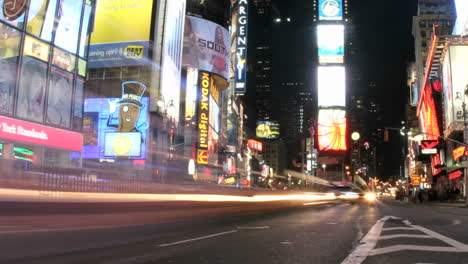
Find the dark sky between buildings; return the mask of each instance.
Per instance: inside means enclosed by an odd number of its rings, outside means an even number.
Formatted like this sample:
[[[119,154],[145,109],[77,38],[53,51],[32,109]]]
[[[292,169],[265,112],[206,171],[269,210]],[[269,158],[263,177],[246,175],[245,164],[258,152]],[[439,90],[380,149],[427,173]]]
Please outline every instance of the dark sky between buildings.
[[[358,87],[348,87],[348,95],[361,95],[365,97],[373,97],[381,107],[382,126],[393,127],[401,126],[401,121],[405,119],[404,115],[408,92],[406,85],[406,68],[407,62],[413,59],[414,47],[412,33],[412,18],[417,12],[417,0],[394,0],[390,1],[376,0],[349,0],[351,17],[356,29],[356,38],[355,43],[357,51],[356,64],[346,67],[358,67],[362,84]],[[315,34],[313,18],[313,2],[305,0],[274,0],[276,14],[284,20],[290,16],[291,23],[273,24],[273,91],[279,98],[295,91],[283,90],[280,83],[290,81],[302,81],[316,94],[316,55]],[[391,142],[383,143],[378,150],[380,172],[384,178],[399,175],[402,156],[402,137],[395,132],[391,137]],[[377,83],[376,88],[370,90],[367,84],[370,80]]]

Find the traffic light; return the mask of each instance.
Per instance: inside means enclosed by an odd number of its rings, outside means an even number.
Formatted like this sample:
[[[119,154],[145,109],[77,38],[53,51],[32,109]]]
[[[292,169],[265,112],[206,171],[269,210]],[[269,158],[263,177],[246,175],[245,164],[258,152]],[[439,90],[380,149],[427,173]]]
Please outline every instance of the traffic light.
[[[384,134],[384,142],[388,142],[389,140],[389,133],[387,129],[385,129]]]

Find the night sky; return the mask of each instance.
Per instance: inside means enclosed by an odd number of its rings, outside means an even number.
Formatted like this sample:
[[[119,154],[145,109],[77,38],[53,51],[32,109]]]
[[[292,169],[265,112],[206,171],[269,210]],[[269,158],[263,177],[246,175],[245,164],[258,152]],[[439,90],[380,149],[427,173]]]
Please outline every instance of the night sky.
[[[405,119],[405,104],[408,99],[408,89],[406,85],[406,64],[414,58],[414,44],[412,34],[412,18],[417,12],[417,0],[397,0],[387,1],[365,0],[349,0],[351,16],[356,27],[357,62],[364,85],[369,81],[373,81],[377,83],[376,89],[371,90],[365,85],[347,91],[351,94],[374,97],[381,107],[382,126],[395,127],[401,127],[401,121]],[[273,28],[274,79],[272,84],[276,94],[280,96],[288,92],[281,89],[279,84],[284,81],[303,80],[312,90],[316,89],[315,67],[316,60],[313,24],[313,10],[312,1],[298,0],[275,0],[275,9],[278,16],[283,18],[292,17],[292,23],[276,25]],[[382,144],[378,151],[380,161],[379,168],[383,178],[398,175],[402,164],[402,137],[395,133],[390,136],[391,142]]]

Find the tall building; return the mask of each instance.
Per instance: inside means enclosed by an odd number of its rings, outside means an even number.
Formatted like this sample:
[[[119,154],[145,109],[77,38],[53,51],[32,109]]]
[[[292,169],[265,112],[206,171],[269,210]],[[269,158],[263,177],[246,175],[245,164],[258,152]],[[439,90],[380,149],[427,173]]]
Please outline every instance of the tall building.
[[[272,114],[274,105],[272,84],[273,78],[272,73],[273,71],[272,58],[272,41],[273,5],[271,0],[254,0],[252,5],[253,9],[253,15],[251,15],[251,32],[252,32],[250,40],[252,52],[249,53],[249,61],[251,62],[252,72],[252,78],[248,80],[251,88],[255,90],[255,99],[256,115],[254,119],[261,121],[273,119]]]
[[[298,141],[304,137],[309,137],[310,133],[309,131],[314,115],[313,111],[315,107],[314,103],[314,99],[310,90],[311,89],[306,88],[304,82],[283,82],[281,89],[289,91],[288,96],[281,101],[281,116],[280,123],[281,133],[286,140]]]
[[[439,27],[440,35],[450,35],[453,29],[456,17],[456,12],[454,2],[453,0],[418,0],[418,15],[413,17],[413,33],[415,48],[415,64],[417,76],[417,81],[416,85],[419,92],[418,95],[422,91],[426,62],[429,50],[428,50],[431,44],[431,38],[433,30],[433,27],[436,23]]]
[[[279,140],[269,141],[264,141],[264,146],[263,157],[267,164],[274,170],[274,174],[277,175],[281,173],[285,168],[286,170],[286,165],[288,149],[284,140],[280,139]]]

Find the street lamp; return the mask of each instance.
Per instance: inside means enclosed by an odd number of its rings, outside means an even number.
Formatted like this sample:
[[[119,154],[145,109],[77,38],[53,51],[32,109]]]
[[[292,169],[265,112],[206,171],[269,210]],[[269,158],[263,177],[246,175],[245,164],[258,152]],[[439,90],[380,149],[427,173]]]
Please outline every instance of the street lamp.
[[[322,167],[324,171],[324,177],[327,178],[326,175],[326,164],[322,164]]]
[[[464,89],[464,94],[462,97],[459,91],[456,94],[455,100],[462,103],[463,119],[463,143],[465,143],[466,144],[468,137],[466,114],[466,103],[465,99],[468,94],[468,85],[466,85]],[[468,205],[468,190],[467,169],[466,162],[465,160],[464,173],[464,183],[465,203],[467,207]]]

